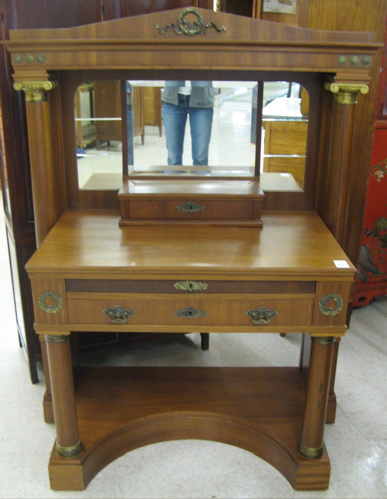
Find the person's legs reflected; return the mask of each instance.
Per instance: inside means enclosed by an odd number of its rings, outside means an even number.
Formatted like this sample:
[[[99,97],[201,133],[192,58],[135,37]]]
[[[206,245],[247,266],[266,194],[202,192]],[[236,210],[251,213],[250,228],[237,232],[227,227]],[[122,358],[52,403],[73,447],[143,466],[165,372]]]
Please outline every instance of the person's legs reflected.
[[[190,123],[192,144],[192,151],[193,165],[208,165],[209,146],[211,135],[213,116],[213,108],[189,108]]]
[[[179,95],[179,104],[178,106],[164,102],[162,108],[163,120],[165,129],[166,141],[168,153],[168,165],[183,165],[183,153],[185,129],[187,118],[187,99],[183,96]]]

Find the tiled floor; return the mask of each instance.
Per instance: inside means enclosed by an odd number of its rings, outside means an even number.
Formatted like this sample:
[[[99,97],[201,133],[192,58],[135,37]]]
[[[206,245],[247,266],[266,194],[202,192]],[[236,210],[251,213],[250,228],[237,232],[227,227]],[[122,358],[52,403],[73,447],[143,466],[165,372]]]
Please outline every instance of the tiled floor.
[[[246,451],[219,443],[194,440],[169,442],[147,446],[128,453],[102,470],[83,492],[55,492],[50,490],[47,465],[55,434],[53,426],[44,423],[42,417],[43,381],[35,386],[30,383],[26,359],[18,344],[13,306],[3,218],[0,209],[0,315],[2,324],[0,358],[1,387],[0,394],[0,498],[238,498],[387,498],[387,297],[380,297],[368,306],[354,311],[349,332],[341,343],[336,384],[338,403],[336,423],[326,427],[325,440],[330,455],[332,470],[329,490],[320,492],[295,492],[283,476],[267,463]],[[84,355],[82,360],[85,364],[104,363],[135,365],[203,365],[208,366],[297,365],[300,340],[300,335],[289,335],[283,338],[276,334],[256,335],[230,333],[226,335],[211,334],[209,351],[200,351],[199,335],[175,336],[171,338],[156,338],[146,343]]]

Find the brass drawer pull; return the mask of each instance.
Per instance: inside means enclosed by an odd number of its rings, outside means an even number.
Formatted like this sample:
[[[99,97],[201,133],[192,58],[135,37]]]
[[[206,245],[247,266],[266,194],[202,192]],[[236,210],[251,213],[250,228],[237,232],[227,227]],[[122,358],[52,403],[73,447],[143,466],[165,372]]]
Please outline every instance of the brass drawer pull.
[[[274,310],[267,309],[264,307],[260,307],[256,309],[246,312],[246,315],[250,316],[253,320],[253,323],[259,325],[269,324],[271,318],[277,316],[278,312]]]
[[[195,309],[191,307],[187,307],[186,309],[178,310],[174,312],[175,315],[179,317],[190,319],[199,318],[204,316],[208,313],[202,310],[196,309]]]
[[[194,213],[203,211],[207,208],[203,205],[199,205],[192,201],[189,201],[184,204],[177,205],[176,208],[181,211],[189,213]]]
[[[207,290],[208,286],[207,284],[203,282],[191,281],[179,281],[174,284],[174,287],[179,290],[189,292],[202,291]]]
[[[104,308],[103,313],[108,316],[111,322],[116,324],[125,323],[127,322],[127,317],[135,314],[134,310],[122,308],[121,306],[117,305],[112,308],[105,309]]]

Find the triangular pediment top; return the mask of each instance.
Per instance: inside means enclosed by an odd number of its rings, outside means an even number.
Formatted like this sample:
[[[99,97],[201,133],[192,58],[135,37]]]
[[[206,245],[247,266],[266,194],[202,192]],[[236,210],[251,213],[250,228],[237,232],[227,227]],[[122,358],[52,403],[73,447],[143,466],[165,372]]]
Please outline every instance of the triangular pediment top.
[[[195,12],[187,12],[187,9],[175,9],[165,11],[129,17],[70,28],[43,29],[33,30],[10,30],[10,40],[16,42],[38,42],[62,43],[68,41],[75,44],[77,40],[100,43],[117,40],[122,40],[136,42],[167,42],[211,44],[216,43],[237,43],[304,44],[335,44],[353,45],[372,44],[375,40],[375,33],[312,30],[220,12],[215,12],[205,9],[190,9]],[[198,22],[199,27],[194,27],[194,31],[200,31],[200,25],[205,26],[202,34],[185,34],[184,29],[189,30],[184,23],[186,20]],[[162,29],[155,29],[156,24]]]

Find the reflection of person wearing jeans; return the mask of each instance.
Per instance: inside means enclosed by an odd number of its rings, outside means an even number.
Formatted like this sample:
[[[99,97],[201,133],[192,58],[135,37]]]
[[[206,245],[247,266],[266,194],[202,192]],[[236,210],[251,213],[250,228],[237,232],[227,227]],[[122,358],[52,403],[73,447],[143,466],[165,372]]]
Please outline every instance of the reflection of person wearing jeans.
[[[215,94],[211,81],[191,81],[191,87],[185,86],[185,81],[166,81],[162,97],[163,103],[162,112],[165,129],[168,154],[168,165],[183,165],[183,153],[185,129],[187,118],[189,116],[191,132],[193,165],[208,165],[208,154],[211,135]]]

